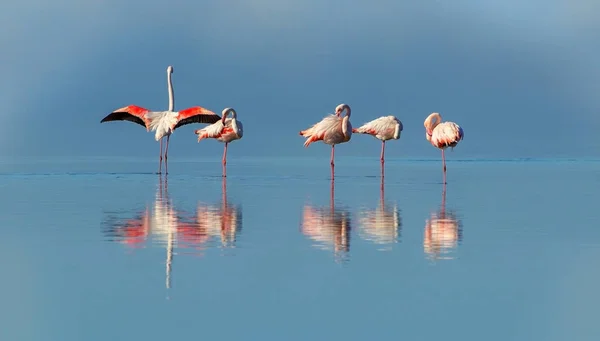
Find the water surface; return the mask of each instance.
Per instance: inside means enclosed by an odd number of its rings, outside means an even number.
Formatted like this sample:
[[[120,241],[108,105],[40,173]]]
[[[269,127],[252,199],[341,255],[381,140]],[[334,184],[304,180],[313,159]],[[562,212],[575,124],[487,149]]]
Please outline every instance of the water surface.
[[[353,340],[378,339],[595,340],[600,334],[595,318],[600,297],[597,265],[600,260],[599,198],[600,162],[581,160],[448,160],[448,185],[442,186],[440,160],[387,160],[383,185],[377,158],[337,158],[335,182],[331,183],[327,156],[321,159],[231,158],[228,163],[228,179],[222,180],[220,163],[170,160],[168,177],[155,175],[155,160],[90,159],[73,161],[42,160],[0,163],[1,212],[0,249],[5,268],[0,294],[5,307],[0,318],[0,338],[8,340],[216,339],[223,340]]]

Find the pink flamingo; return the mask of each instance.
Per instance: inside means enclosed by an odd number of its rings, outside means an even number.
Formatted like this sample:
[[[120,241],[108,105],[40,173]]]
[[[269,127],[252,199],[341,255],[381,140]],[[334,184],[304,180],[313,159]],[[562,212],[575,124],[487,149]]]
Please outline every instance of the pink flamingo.
[[[401,121],[394,116],[390,115],[388,116],[383,116],[366,123],[360,127],[352,129],[353,133],[366,134],[370,135],[382,141],[381,155],[380,159],[382,167],[381,172],[384,176],[384,170],[383,166],[384,164],[385,142],[392,139],[399,140],[403,129],[403,125]]]
[[[446,184],[446,174],[445,149],[448,147],[454,148],[464,136],[463,129],[457,124],[453,122],[441,122],[442,118],[439,113],[433,113],[428,116],[424,122],[424,126],[426,130],[426,139],[435,147],[441,149],[442,153],[443,169],[443,183]]]
[[[155,131],[155,140],[160,142],[160,146],[159,167],[158,174],[161,174],[161,170],[163,157],[162,148],[162,141],[163,137],[167,136],[166,146],[164,155],[165,167],[165,174],[168,173],[167,159],[170,136],[178,127],[192,123],[205,123],[209,124],[219,121],[221,117],[209,110],[199,106],[188,108],[178,112],[174,110],[174,96],[171,78],[173,71],[173,67],[168,65],[167,74],[169,97],[169,107],[168,111],[149,111],[148,109],[135,105],[130,105],[116,110],[111,113],[101,120],[101,123],[112,121],[129,121],[144,126],[149,131]]]
[[[226,162],[228,143],[243,138],[243,126],[241,121],[237,120],[237,112],[232,108],[225,108],[222,112],[222,119],[204,128],[196,130],[194,133],[198,135],[198,142],[203,139],[208,138],[212,138],[225,143],[222,161],[223,169],[222,177],[226,177]],[[227,118],[228,114],[232,114],[230,118]]]
[[[307,138],[304,144],[307,148],[312,142],[321,141],[332,146],[331,161],[330,160],[332,179],[334,176],[334,157],[335,145],[338,144],[347,142],[351,139],[352,133],[352,126],[349,120],[351,115],[351,110],[348,105],[342,103],[337,106],[335,110],[335,114],[328,115],[308,129],[299,132],[300,135]],[[346,114],[342,119],[341,115],[346,110]]]

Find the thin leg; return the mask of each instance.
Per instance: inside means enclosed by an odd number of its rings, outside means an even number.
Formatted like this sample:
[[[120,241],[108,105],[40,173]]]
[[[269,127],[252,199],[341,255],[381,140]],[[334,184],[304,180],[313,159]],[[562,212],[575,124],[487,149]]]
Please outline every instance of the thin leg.
[[[333,168],[334,165],[334,161],[335,149],[335,145],[332,145],[332,147],[331,158],[330,163]]]
[[[163,146],[162,139],[160,139],[160,146],[159,163],[159,168],[157,174],[161,174],[162,160],[162,154]]]
[[[165,174],[168,174],[168,160],[167,162],[168,156],[168,149],[169,145],[170,135],[168,135],[167,138],[165,152],[164,158],[165,164]]]
[[[445,156],[445,152],[442,148],[442,153],[443,169],[443,184],[446,184],[446,165]]]
[[[385,145],[385,141],[382,141],[382,146],[380,159],[381,163],[381,176],[383,179],[384,175],[384,163]]]
[[[330,159],[331,171],[331,177],[333,180],[334,176],[334,169],[335,165],[334,163],[335,149],[335,145],[332,145],[331,160]]]
[[[222,176],[225,177],[226,177],[226,163],[227,153],[228,143],[225,143],[224,151],[222,160],[223,170]]]
[[[334,180],[332,177],[331,181],[330,194],[330,209],[333,214],[334,210],[334,206],[335,207],[334,203],[335,199],[334,190]]]

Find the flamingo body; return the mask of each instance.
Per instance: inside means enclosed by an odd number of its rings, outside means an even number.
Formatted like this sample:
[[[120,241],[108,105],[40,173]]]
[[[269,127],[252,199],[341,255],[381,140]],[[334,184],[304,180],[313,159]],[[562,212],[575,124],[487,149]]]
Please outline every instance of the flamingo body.
[[[449,147],[453,148],[456,147],[459,141],[463,139],[464,135],[463,129],[457,124],[453,122],[444,122],[437,125],[433,130],[430,137],[430,143],[437,148],[441,149],[445,149]]]
[[[222,118],[218,121],[204,128],[196,130],[194,133],[198,135],[198,143],[203,139],[209,138],[213,138],[218,141],[225,143],[224,151],[222,160],[223,168],[223,177],[226,177],[226,160],[228,143],[243,138],[243,125],[241,121],[237,120],[237,112],[232,108],[225,108],[222,112]],[[229,113],[232,117],[227,117]]]
[[[227,143],[243,138],[243,126],[242,122],[234,118],[226,118],[224,123],[220,120],[213,124],[204,128],[196,130],[194,133],[198,135],[198,141],[208,138],[213,138],[220,142]]]
[[[300,132],[300,135],[307,138],[304,144],[305,148],[314,142],[321,141],[326,144],[333,145],[347,142],[351,139],[352,133],[352,126],[347,116],[343,118],[336,115],[328,115],[319,122],[307,129]]]
[[[367,134],[372,136],[382,141],[394,139],[396,140],[400,138],[403,127],[402,122],[394,116],[391,115],[387,116],[383,116],[371,121],[366,123],[358,128],[353,129],[353,133]]]

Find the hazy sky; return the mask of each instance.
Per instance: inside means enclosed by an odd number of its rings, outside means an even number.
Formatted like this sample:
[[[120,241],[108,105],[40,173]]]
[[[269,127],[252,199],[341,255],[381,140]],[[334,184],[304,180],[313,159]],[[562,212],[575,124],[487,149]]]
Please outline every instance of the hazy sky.
[[[596,136],[600,104],[600,2],[592,0],[566,1],[387,1],[260,0],[200,1],[47,1],[34,0],[4,2],[0,11],[3,76],[0,86],[2,136],[0,156],[158,156],[158,144],[151,133],[130,122],[98,123],[114,109],[133,103],[154,110],[167,110],[166,66],[174,65],[175,110],[199,104],[219,113],[224,107],[234,107],[245,128],[245,137],[231,145],[230,157],[245,155],[290,155],[328,157],[329,147],[319,144],[305,149],[298,132],[316,122],[344,101],[353,108],[351,120],[354,127],[382,115],[394,114],[405,124],[401,140],[388,143],[388,157],[439,157],[439,152],[426,141],[422,120],[434,110],[465,128],[465,138],[451,157],[498,157],[597,156],[600,145]],[[189,125],[177,130],[171,140],[170,157],[220,157],[223,145],[214,141],[197,142],[193,131],[202,125]],[[380,143],[372,137],[354,135],[351,142],[337,148],[338,155],[378,155]]]

